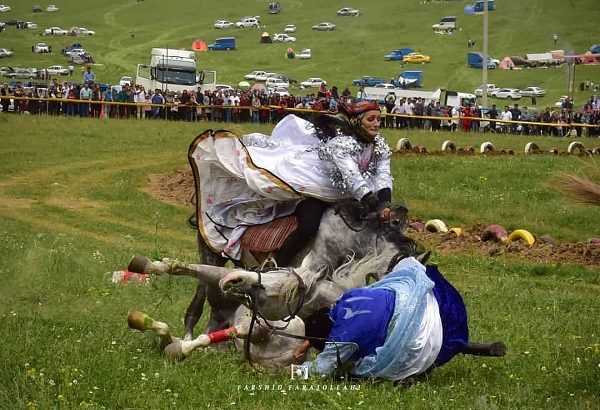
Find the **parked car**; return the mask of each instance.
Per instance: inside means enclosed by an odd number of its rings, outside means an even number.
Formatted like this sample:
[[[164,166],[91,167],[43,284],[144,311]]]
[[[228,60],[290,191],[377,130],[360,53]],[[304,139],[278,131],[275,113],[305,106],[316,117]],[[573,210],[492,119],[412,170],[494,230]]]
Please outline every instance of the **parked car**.
[[[311,49],[307,48],[303,48],[299,53],[298,51],[295,55],[296,58],[305,59],[309,59],[313,56],[312,55]]]
[[[259,20],[255,17],[246,17],[235,23],[236,28],[246,28],[250,27],[257,28],[261,25],[260,24]]]
[[[278,73],[270,72],[265,72],[261,74],[257,74],[255,77],[255,81],[265,81],[269,78],[274,77],[279,75]]]
[[[28,29],[36,29],[38,28],[38,24],[32,22],[26,21],[28,22],[24,22],[24,27]]]
[[[46,43],[44,43],[40,42],[33,46],[32,47],[32,51],[38,53],[50,53],[51,51],[51,46]]]
[[[389,83],[380,83],[374,86],[376,88],[390,89],[394,89],[397,87],[393,84]]]
[[[87,28],[83,27],[73,27],[68,31],[69,35],[75,36],[75,35],[79,36],[83,36],[88,35],[86,36],[91,36],[96,34],[96,32],[92,30],[88,30]]]
[[[122,76],[119,82],[119,85],[122,86],[128,85],[131,86],[133,82],[133,78],[130,76]]]
[[[290,85],[288,81],[278,78],[271,77],[266,80],[265,85],[268,89],[269,88],[275,89],[282,88],[288,89]]]
[[[405,63],[429,63],[430,61],[430,56],[424,55],[420,53],[411,53],[406,55],[405,55],[402,60]]]
[[[48,5],[46,9],[47,12],[55,12],[59,10],[59,9],[56,5],[50,4],[52,5]]]
[[[498,89],[495,85],[490,83],[485,86],[481,86],[474,90],[474,94],[478,97],[482,97],[483,95],[483,89],[487,89],[487,95],[490,96],[492,92]]]
[[[337,15],[342,16],[358,16],[360,15],[360,11],[359,10],[348,7],[343,7],[345,8],[342,8],[337,11]]]
[[[215,86],[215,90],[218,91],[234,91],[234,88],[227,84],[216,84]]]
[[[256,70],[249,73],[244,76],[244,79],[249,80],[255,80],[257,75],[262,75],[266,74],[266,72],[258,70]]]
[[[69,75],[71,71],[67,68],[63,66],[59,65],[53,65],[51,66],[50,66],[46,69],[49,75]]]
[[[284,32],[287,33],[292,33],[296,31],[296,26],[293,24],[289,24],[284,27]]]
[[[546,90],[543,89],[539,87],[535,87],[531,86],[533,87],[526,87],[520,90],[521,96],[525,97],[529,97],[533,96],[538,97],[543,96],[546,94]]]
[[[67,35],[68,33],[68,31],[56,26],[55,27],[51,27],[44,30],[43,35]]]
[[[0,58],[9,57],[14,55],[14,53],[13,51],[6,48],[0,48]]]
[[[284,33],[278,34],[276,33],[272,38],[274,42],[295,42],[297,38]]]
[[[11,10],[11,7],[6,5],[0,5],[0,12],[7,12]]]
[[[36,13],[37,12],[42,12],[42,8],[41,5],[33,5],[32,8],[32,12]]]
[[[332,23],[328,22],[325,22],[314,25],[312,27],[313,30],[322,31],[334,30],[336,29],[336,25]]]
[[[224,29],[228,28],[233,27],[234,23],[230,21],[226,20],[216,20],[214,24],[214,28],[219,29]]]
[[[320,78],[309,78],[306,80],[301,82],[299,86],[306,87],[319,87],[323,84],[326,84],[326,81]]]
[[[4,76],[8,73],[14,71],[14,69],[10,67],[5,66],[1,66],[3,67],[0,67],[0,76]]]
[[[402,48],[398,48],[393,50],[389,53],[383,56],[386,61],[402,61],[403,57],[415,51],[411,48],[404,47]]]
[[[498,88],[500,89],[493,90],[490,94],[492,98],[505,99],[513,100],[514,99],[520,99],[521,97],[520,91],[518,89],[510,88]]]
[[[570,100],[570,97],[562,95],[555,103],[554,106],[557,108],[562,108],[565,101]]]
[[[364,86],[368,86],[370,87],[385,82],[385,79],[381,78],[375,78],[371,76],[364,76],[356,80],[355,78],[353,81],[353,85],[360,86],[360,85]]]
[[[22,68],[17,68],[10,72],[6,73],[5,76],[6,77],[17,79],[32,79],[36,78],[37,74],[37,72],[31,71],[33,70]]]

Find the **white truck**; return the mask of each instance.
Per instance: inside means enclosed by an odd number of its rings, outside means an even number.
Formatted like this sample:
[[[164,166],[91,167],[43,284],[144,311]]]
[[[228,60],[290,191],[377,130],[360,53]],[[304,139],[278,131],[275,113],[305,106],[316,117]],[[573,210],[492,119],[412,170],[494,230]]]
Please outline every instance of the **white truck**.
[[[448,105],[459,108],[466,105],[478,103],[474,94],[448,90],[443,91],[439,88],[433,91],[428,91],[411,89],[395,88],[365,87],[364,91],[366,95],[364,99],[377,101],[383,103],[392,100],[394,101],[401,98],[409,98],[413,99],[420,98],[427,104],[431,102],[438,102],[443,105]]]
[[[136,74],[136,85],[141,85],[147,90],[154,90],[156,89],[182,92],[183,90],[203,92],[207,90],[214,90],[216,87],[216,71],[197,71],[195,53],[194,51],[163,48],[153,48],[151,54],[151,61],[149,65],[145,64],[138,64]]]

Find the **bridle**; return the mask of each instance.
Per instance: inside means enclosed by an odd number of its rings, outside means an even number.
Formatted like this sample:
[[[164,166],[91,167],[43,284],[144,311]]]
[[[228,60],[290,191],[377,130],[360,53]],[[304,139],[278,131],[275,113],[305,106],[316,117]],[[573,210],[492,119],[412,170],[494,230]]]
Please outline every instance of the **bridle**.
[[[262,273],[265,272],[259,269],[255,271],[258,276],[258,281],[252,284],[250,294],[245,294],[246,305],[252,312],[251,320],[247,336],[244,340],[244,354],[247,361],[252,364],[250,353],[250,341],[253,329],[256,323],[258,318],[262,319],[263,325],[270,329],[270,332],[301,339],[308,339],[304,336],[293,335],[283,332],[288,327],[290,323],[298,314],[303,307],[307,290],[307,287],[303,280],[293,268],[288,268],[288,271],[295,277],[298,282],[298,291],[300,292],[297,303],[293,311],[290,308],[289,302],[287,305],[289,315],[282,320],[286,324],[281,327],[271,325],[267,319],[260,313],[256,302],[258,298],[258,291],[266,289],[262,283]],[[279,268],[268,268],[266,272],[273,270],[282,270]]]

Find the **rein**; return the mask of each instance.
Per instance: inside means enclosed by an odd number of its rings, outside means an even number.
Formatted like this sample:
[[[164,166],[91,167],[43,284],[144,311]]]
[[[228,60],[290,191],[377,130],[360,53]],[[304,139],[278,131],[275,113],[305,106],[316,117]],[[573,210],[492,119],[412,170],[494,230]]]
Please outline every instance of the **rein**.
[[[285,326],[281,327],[272,326],[258,310],[256,303],[258,290],[265,290],[264,285],[262,285],[262,271],[258,270],[256,272],[258,276],[258,282],[252,285],[252,294],[246,296],[247,305],[252,312],[252,316],[247,337],[244,340],[244,354],[247,361],[252,364],[250,353],[250,341],[255,323],[256,323],[258,318],[262,319],[266,327],[269,328],[272,333],[279,332],[286,329],[291,321],[296,317],[298,313],[302,308],[304,304],[307,288],[304,282],[294,269],[290,268],[289,271],[295,277],[298,282],[298,289],[300,292],[298,302],[293,312],[289,308],[289,304],[287,304],[289,315],[281,321],[286,322]],[[300,336],[284,333],[277,333],[291,337],[303,338]]]

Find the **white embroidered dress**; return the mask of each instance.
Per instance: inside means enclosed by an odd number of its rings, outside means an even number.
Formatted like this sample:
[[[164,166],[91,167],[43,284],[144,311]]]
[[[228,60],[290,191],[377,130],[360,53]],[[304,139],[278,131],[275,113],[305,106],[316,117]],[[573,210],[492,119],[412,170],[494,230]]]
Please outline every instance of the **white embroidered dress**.
[[[276,125],[271,136],[258,133],[246,134],[241,142],[234,134],[224,133],[213,136],[203,134],[191,144],[189,155],[197,182],[199,226],[201,235],[214,251],[223,252],[235,259],[239,259],[240,253],[239,240],[247,226],[269,222],[277,217],[291,214],[300,200],[306,197],[313,197],[329,203],[348,198],[361,199],[365,194],[392,187],[392,178],[390,172],[390,149],[380,135],[376,135],[374,143],[364,143],[351,136],[338,135],[326,142],[317,139],[310,123],[294,115],[289,115]]]

